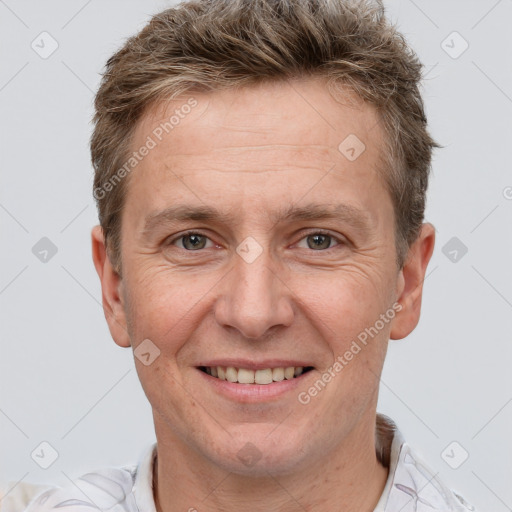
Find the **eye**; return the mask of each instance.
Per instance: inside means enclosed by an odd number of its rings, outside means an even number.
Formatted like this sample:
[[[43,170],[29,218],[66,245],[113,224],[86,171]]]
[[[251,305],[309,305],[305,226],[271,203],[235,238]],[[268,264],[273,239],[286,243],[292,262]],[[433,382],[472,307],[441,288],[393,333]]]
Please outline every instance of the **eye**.
[[[337,245],[341,245],[344,243],[341,240],[327,232],[321,231],[316,231],[308,234],[302,238],[297,247],[316,250],[314,251],[322,251],[331,249]],[[196,251],[216,245],[206,236],[199,232],[192,231],[183,234],[175,238],[169,242],[169,245],[174,245],[182,249],[189,251]],[[305,241],[305,247],[303,241]]]
[[[211,243],[210,247],[214,245],[208,237],[200,233],[196,232],[189,232],[184,234],[183,234],[171,241],[170,240],[170,245],[177,245],[181,248],[189,251],[193,251],[206,248],[206,245],[208,241]],[[177,243],[180,242],[180,244]]]
[[[342,244],[342,241],[326,232],[320,231],[310,233],[304,237],[298,245],[300,248],[300,244],[304,239],[306,242],[306,248],[317,250],[327,250],[332,248],[331,243],[336,241],[338,245]]]

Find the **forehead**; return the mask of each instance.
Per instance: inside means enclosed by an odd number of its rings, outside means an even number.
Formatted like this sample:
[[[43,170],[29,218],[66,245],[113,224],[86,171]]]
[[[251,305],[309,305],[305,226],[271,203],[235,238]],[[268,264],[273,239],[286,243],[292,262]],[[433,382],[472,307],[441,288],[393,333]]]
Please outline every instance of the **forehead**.
[[[193,135],[201,136],[201,144],[194,144],[194,154],[199,155],[218,148],[219,137],[227,138],[233,145],[242,141],[246,147],[251,139],[255,148],[267,142],[271,145],[293,143],[299,138],[307,138],[308,145],[337,152],[339,144],[350,134],[355,135],[371,150],[371,146],[378,146],[381,138],[380,124],[374,107],[361,99],[346,87],[340,86],[335,90],[322,78],[309,79],[268,82],[237,88],[230,88],[206,94],[194,92],[184,94],[178,99],[159,102],[150,106],[137,125],[134,135],[134,145],[142,143],[147,135],[152,135],[157,143],[174,141],[174,155],[180,154],[180,148],[189,146],[191,133],[185,129],[192,127],[200,131]]]
[[[136,151],[145,145],[152,147],[129,176],[128,197],[137,201],[140,210],[169,207],[168,202],[185,195],[204,205],[206,192],[209,199],[217,203],[228,203],[230,198],[260,193],[269,199],[263,208],[270,208],[273,199],[297,201],[306,188],[322,181],[322,186],[333,194],[333,186],[358,186],[362,195],[368,195],[376,185],[384,190],[384,181],[379,178],[382,142],[382,132],[375,109],[347,90],[339,89],[335,97],[330,92],[325,81],[310,79],[258,84],[237,89],[228,89],[211,93],[188,93],[174,100],[158,103],[148,110],[137,125],[132,142],[132,150]],[[193,187],[202,187],[195,196]]]

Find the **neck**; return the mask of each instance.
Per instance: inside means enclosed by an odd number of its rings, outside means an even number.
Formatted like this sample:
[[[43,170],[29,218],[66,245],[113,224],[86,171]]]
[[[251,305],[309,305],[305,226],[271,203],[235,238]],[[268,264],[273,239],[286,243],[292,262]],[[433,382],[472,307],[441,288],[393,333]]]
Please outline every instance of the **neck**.
[[[217,512],[229,510],[250,510],[256,512],[275,510],[282,512],[302,512],[306,510],[341,510],[345,512],[372,512],[377,504],[382,493],[388,476],[388,470],[377,459],[375,445],[375,423],[364,431],[353,432],[335,449],[330,451],[327,456],[296,469],[293,473],[274,475],[269,471],[268,476],[252,477],[228,472],[199,459],[197,453],[184,446],[174,437],[163,441],[158,437],[157,459],[154,470],[154,497],[157,512],[199,511]]]

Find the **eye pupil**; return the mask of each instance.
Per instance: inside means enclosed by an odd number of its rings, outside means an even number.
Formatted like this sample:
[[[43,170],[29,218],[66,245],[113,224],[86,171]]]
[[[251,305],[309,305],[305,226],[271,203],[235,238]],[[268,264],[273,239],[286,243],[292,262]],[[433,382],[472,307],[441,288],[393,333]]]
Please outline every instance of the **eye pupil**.
[[[183,238],[183,244],[186,249],[192,249],[203,248],[205,244],[205,237],[202,236],[197,234],[188,234],[190,235],[185,235]],[[189,241],[191,245],[190,246],[187,242]]]
[[[327,235],[317,234],[316,235],[312,235],[307,238],[309,239],[313,239],[314,241],[312,246],[308,241],[308,246],[313,249],[317,249],[319,248],[324,249],[329,247],[331,237]]]

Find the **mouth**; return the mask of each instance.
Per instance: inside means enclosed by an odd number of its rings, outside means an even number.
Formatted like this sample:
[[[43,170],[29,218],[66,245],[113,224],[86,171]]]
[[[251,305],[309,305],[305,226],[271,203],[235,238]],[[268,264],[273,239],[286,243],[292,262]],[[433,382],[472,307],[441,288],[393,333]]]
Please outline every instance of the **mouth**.
[[[234,383],[253,385],[266,385],[287,380],[293,380],[314,369],[312,366],[296,366],[267,368],[255,370],[244,368],[239,368],[228,366],[198,366],[199,370],[214,378]]]

